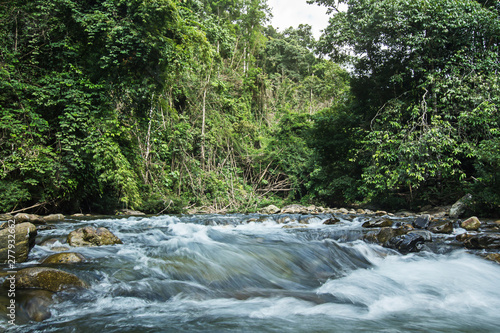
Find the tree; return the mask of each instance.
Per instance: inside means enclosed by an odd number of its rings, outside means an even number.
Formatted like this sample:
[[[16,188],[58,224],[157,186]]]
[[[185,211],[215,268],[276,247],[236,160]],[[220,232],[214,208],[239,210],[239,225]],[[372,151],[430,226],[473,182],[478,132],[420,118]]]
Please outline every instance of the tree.
[[[435,203],[452,200],[459,196],[467,184],[477,178],[474,162],[481,154],[481,142],[497,138],[499,94],[498,86],[500,22],[496,8],[469,0],[411,1],[379,1],[365,0],[331,1],[322,0],[314,2],[335,8],[340,2],[348,5],[348,11],[335,13],[320,43],[321,50],[336,59],[351,62],[354,68],[352,90],[357,102],[353,107],[354,113],[362,118],[360,125],[368,134],[360,150],[358,163],[364,167],[359,187],[367,198],[391,198],[401,203],[425,201]]]

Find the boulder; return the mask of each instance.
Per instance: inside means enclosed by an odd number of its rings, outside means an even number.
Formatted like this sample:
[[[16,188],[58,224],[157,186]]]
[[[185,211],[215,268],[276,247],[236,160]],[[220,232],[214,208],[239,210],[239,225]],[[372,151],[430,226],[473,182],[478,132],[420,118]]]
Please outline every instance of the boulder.
[[[37,230],[36,226],[30,223],[19,223],[21,224],[12,225],[7,228],[0,230],[0,263],[8,263],[10,258],[11,260],[13,254],[16,263],[26,262],[30,251],[35,245]],[[9,245],[16,245],[11,247],[10,252],[11,257],[9,257]]]
[[[458,218],[463,215],[466,211],[467,207],[471,201],[472,200],[472,196],[471,194],[467,194],[464,196],[456,202],[454,203],[450,209],[449,216],[454,219]]]
[[[14,216],[8,213],[4,214],[0,214],[0,221],[6,221],[13,220]]]
[[[67,243],[72,246],[97,246],[106,245],[123,244],[122,241],[107,229],[102,227],[96,229],[92,227],[84,227],[71,232],[67,238]]]
[[[486,259],[496,262],[496,263],[500,264],[500,253],[491,253],[486,256]]]
[[[260,210],[260,213],[263,214],[276,214],[280,212],[282,210],[277,207],[278,206],[272,205],[270,205]]]
[[[418,216],[414,222],[411,224],[417,229],[425,229],[429,226],[431,219],[430,215],[426,214],[420,216]]]
[[[286,214],[306,214],[307,212],[307,208],[301,205],[296,204],[292,204],[292,205],[285,206],[281,211],[281,213]]]
[[[453,232],[454,228],[453,227],[453,223],[450,221],[446,221],[448,222],[441,223],[437,223],[433,225],[429,228],[430,231],[434,233],[442,233],[449,234]]]
[[[88,285],[73,274],[61,270],[43,267],[32,267],[19,270],[12,278],[7,278],[4,283],[4,288],[9,286],[13,278],[15,281],[16,289],[42,289],[54,292],[76,288],[84,288]]]
[[[44,216],[43,219],[46,222],[56,222],[61,221],[65,219],[65,216],[61,214],[52,214],[50,215]]]
[[[481,223],[477,217],[473,216],[466,220],[461,223],[461,227],[467,230],[468,231],[477,231],[481,225]]]
[[[130,209],[121,209],[116,212],[116,215],[134,216],[141,216],[146,215],[145,213],[138,211]]]
[[[370,220],[364,223],[363,223],[362,227],[367,228],[385,227],[389,227],[392,226],[393,222],[393,220],[389,219],[379,219],[375,220]]]
[[[29,222],[35,224],[46,224],[45,220],[41,216],[34,214],[19,213],[14,216],[14,219],[16,223],[20,223]]]
[[[64,253],[58,253],[51,255],[43,260],[41,263],[44,264],[68,264],[77,263],[81,262],[86,261],[86,258],[82,255],[78,253],[72,252],[68,252]]]
[[[463,237],[459,240],[463,242],[465,246],[470,249],[500,249],[500,235],[496,234],[482,234],[472,235],[468,234],[467,237]]]
[[[368,233],[364,238],[365,240],[383,245],[385,246],[393,237],[399,236],[408,233],[409,229],[403,226],[397,228],[387,227],[383,227],[379,230]]]
[[[398,236],[391,238],[386,246],[394,249],[403,254],[406,254],[412,252],[419,252],[423,248],[425,240],[421,235],[411,232],[404,235]]]
[[[339,219],[335,217],[332,217],[328,219],[323,222],[323,224],[327,225],[331,225],[339,223],[340,221]]]
[[[53,292],[45,290],[25,290],[21,293],[17,293],[21,295],[18,300],[20,310],[24,312],[30,320],[40,322],[50,318],[51,316],[51,312],[49,308],[54,302],[53,298]]]

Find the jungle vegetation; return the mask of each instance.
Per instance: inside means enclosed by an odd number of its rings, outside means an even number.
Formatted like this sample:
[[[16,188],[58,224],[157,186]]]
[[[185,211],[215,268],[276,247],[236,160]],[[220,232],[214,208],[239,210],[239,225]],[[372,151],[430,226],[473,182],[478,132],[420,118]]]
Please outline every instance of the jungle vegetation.
[[[474,208],[489,212],[500,210],[500,81],[499,77],[500,9],[499,1],[439,0],[309,0],[310,4],[329,7],[330,24],[318,41],[307,24],[279,31],[269,25],[270,11],[266,0],[0,0],[0,211],[10,212],[30,207],[36,212],[112,212],[118,208],[134,208],[150,213],[179,213],[191,207],[207,211],[254,211],[266,205],[298,202],[332,206],[370,204],[378,207],[415,209],[425,204],[438,205],[453,203],[467,192],[473,194]],[[347,10],[337,10],[342,3]]]

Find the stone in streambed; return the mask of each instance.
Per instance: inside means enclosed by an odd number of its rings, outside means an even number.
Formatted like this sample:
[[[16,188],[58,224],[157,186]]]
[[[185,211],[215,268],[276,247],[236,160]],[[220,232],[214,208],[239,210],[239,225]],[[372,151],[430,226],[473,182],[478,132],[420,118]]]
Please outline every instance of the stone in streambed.
[[[394,249],[403,254],[407,254],[411,252],[419,252],[423,248],[425,240],[422,236],[416,233],[411,232],[405,235],[398,236],[394,237],[388,242],[387,246]]]
[[[67,241],[69,245],[78,247],[83,246],[98,246],[105,245],[124,244],[121,240],[107,229],[102,227],[96,229],[92,227],[84,227],[71,232],[67,237]]]
[[[274,205],[270,205],[266,207],[261,209],[260,212],[262,214],[277,214],[282,211],[280,209]]]
[[[488,254],[486,257],[486,259],[493,261],[499,264],[500,264],[500,253],[491,253],[493,254]]]
[[[53,292],[45,290],[23,290],[22,292],[18,292],[19,296],[17,300],[19,305],[20,311],[22,311],[26,314],[29,319],[38,322],[40,322],[50,318],[51,316],[51,312],[49,308],[54,302],[53,297]]]
[[[500,234],[478,234],[474,235],[466,234],[460,236],[460,239],[457,235],[457,239],[463,242],[465,246],[470,249],[500,249]]]
[[[418,217],[417,218],[412,224],[413,226],[414,227],[418,229],[425,229],[429,226],[431,219],[430,215],[426,214],[423,215]]]
[[[34,214],[19,213],[15,215],[14,218],[15,223],[20,223],[29,222],[35,224],[46,224],[45,220],[41,216]]]
[[[77,263],[81,262],[86,261],[86,258],[82,255],[78,253],[72,252],[68,252],[64,253],[58,253],[51,255],[43,260],[41,263],[44,264],[68,264]]]
[[[56,222],[63,221],[65,218],[66,217],[62,214],[51,214],[49,215],[43,217],[43,218],[45,222]]]
[[[42,289],[54,292],[57,292],[63,290],[77,288],[84,288],[88,285],[73,274],[61,270],[43,267],[31,267],[29,268],[21,269],[14,275],[15,283],[17,289]],[[7,278],[4,283],[4,288],[9,286],[11,282],[11,279]]]
[[[473,216],[466,220],[461,223],[461,227],[467,230],[468,231],[474,231],[478,230],[481,225],[481,223],[477,217]]]
[[[434,233],[440,233],[449,234],[453,232],[454,228],[453,227],[453,223],[450,221],[445,222],[437,223],[429,227],[429,230]]]
[[[13,247],[11,246],[11,256],[13,252],[16,263],[25,262],[31,249],[34,247],[37,233],[37,229],[36,226],[30,223],[20,223],[12,227],[8,227],[4,229],[0,230],[0,263],[7,263],[12,257],[9,258],[9,245],[16,245]],[[15,239],[15,243],[11,242]]]
[[[393,220],[389,219],[383,219],[377,220],[379,219],[375,220],[371,220],[364,223],[363,223],[362,227],[365,228],[375,228],[380,227],[380,228],[384,227],[388,227],[392,226],[393,222]]]

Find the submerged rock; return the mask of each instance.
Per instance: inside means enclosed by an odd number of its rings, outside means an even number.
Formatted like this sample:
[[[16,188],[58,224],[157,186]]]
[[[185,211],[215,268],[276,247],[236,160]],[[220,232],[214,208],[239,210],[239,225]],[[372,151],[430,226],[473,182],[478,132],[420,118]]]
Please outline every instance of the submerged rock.
[[[481,225],[481,223],[477,217],[473,216],[466,220],[461,223],[461,227],[467,230],[468,231],[474,231],[478,230]]]
[[[44,264],[66,264],[77,263],[81,262],[86,261],[86,258],[82,255],[78,253],[72,252],[69,252],[65,253],[58,253],[51,255],[43,260],[41,263]]]
[[[14,226],[15,227],[10,227],[0,230],[0,263],[7,263],[10,258],[11,260],[13,253],[16,263],[26,262],[30,251],[35,245],[37,230],[36,226],[31,223],[21,223]],[[11,257],[9,258],[9,245],[16,245],[10,250]],[[11,242],[15,240],[15,243]]]
[[[21,289],[42,289],[54,292],[75,288],[83,288],[87,287],[87,284],[81,280],[75,275],[61,270],[43,267],[30,267],[18,271],[14,276],[16,288]],[[10,284],[12,279],[7,278],[4,283],[4,287],[8,287]]]
[[[25,312],[28,318],[33,321],[40,322],[50,318],[52,314],[49,308],[54,302],[53,297],[53,292],[45,290],[26,290],[19,294],[21,294],[19,302],[19,306],[21,311]]]
[[[107,229],[102,227],[96,229],[92,227],[84,227],[71,232],[68,236],[67,239],[68,244],[72,246],[98,246],[105,245],[124,244],[121,240]]]

